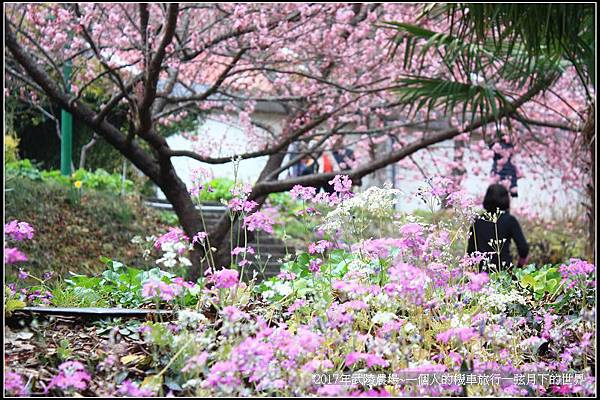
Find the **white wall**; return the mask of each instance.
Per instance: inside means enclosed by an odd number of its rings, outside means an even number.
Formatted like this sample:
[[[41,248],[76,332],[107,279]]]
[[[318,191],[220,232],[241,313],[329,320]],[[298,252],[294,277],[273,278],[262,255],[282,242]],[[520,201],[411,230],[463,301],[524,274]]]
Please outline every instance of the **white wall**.
[[[511,199],[511,208],[517,209],[524,208],[545,217],[550,217],[564,213],[565,211],[574,212],[583,200],[582,196],[572,191],[565,191],[560,179],[547,172],[544,177],[534,176],[524,163],[520,162],[518,154],[513,157],[513,163],[522,171],[524,176],[518,180],[518,197]],[[492,160],[481,160],[481,155],[473,151],[465,150],[463,160],[467,174],[463,182],[463,188],[475,198],[482,200],[486,190],[490,183],[490,174],[492,166]],[[409,211],[420,208],[424,208],[424,205],[414,194],[419,187],[425,185],[422,173],[403,168],[398,165],[396,169],[396,187],[404,191],[403,202],[400,206],[401,211]],[[417,152],[413,157],[430,178],[436,175],[444,176],[444,170],[436,168],[436,161],[446,160],[453,156],[454,152],[451,141],[435,145],[431,152],[423,151]],[[482,171],[478,174],[472,173],[478,169]],[[551,198],[553,193],[556,198]]]
[[[197,128],[198,141],[202,143],[202,148],[211,150],[205,155],[213,157],[226,157],[256,150],[247,140],[243,129],[238,125],[232,125],[210,118]],[[207,164],[188,157],[173,157],[172,162],[178,175],[189,188],[191,184],[191,172],[196,168],[201,167],[209,171],[213,178],[225,177],[233,178],[234,174],[233,163],[217,164]],[[268,156],[240,161],[238,173],[238,181],[254,183],[267,162]],[[178,134],[167,137],[167,142],[173,150],[194,150],[195,143],[182,135]],[[279,122],[277,116],[264,113],[255,113],[252,118],[275,129],[279,129]],[[157,195],[160,199],[165,197],[161,190],[157,188]],[[261,135],[266,133],[257,129],[257,134]]]

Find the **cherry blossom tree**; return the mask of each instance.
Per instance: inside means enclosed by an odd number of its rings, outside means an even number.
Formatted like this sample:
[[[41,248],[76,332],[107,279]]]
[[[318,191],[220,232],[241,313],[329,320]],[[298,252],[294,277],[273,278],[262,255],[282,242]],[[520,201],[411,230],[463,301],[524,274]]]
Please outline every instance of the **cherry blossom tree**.
[[[493,111],[470,108],[468,118],[454,108],[433,105],[428,109],[405,110],[415,100],[397,95],[410,76],[424,71],[434,77],[451,77],[454,71],[442,56],[433,52],[423,52],[424,62],[417,67],[389,54],[397,32],[384,25],[387,20],[414,23],[421,6],[410,4],[297,4],[209,4],[205,3],[137,4],[130,3],[86,4],[10,4],[5,9],[7,59],[5,73],[9,85],[25,85],[32,93],[47,97],[67,110],[128,159],[163,191],[175,210],[185,232],[190,238],[203,229],[191,197],[172,164],[173,157],[189,157],[208,164],[224,164],[236,159],[269,157],[248,198],[261,204],[269,193],[288,190],[296,185],[319,186],[331,180],[338,172],[283,179],[281,174],[305,155],[329,149],[340,140],[355,147],[355,159],[347,173],[355,181],[441,142],[454,139],[464,145],[486,147],[484,129],[506,119],[527,124],[518,145],[533,155],[542,150],[544,163],[565,176],[565,183],[575,190],[581,189],[582,170],[579,153],[565,158],[565,144],[577,138],[585,117],[585,101],[581,101],[582,85],[573,81],[574,71],[546,75],[524,88],[505,78],[494,84],[505,86],[506,95]],[[172,149],[165,140],[166,129],[184,119],[194,119],[209,114],[241,123],[248,141],[246,151],[219,155],[198,136],[194,148]],[[280,129],[251,119],[258,105],[268,103],[281,105],[287,118]],[[126,107],[129,121],[128,130],[123,132],[107,120],[117,107]],[[212,244],[218,246],[226,237],[231,223],[225,215],[210,234]],[[84,99],[86,92],[100,87],[112,96],[103,104],[89,104]],[[449,23],[444,20],[426,19],[418,22],[422,28],[443,31]],[[61,70],[67,61],[73,65],[73,80],[69,91]],[[424,47],[422,43],[396,42],[400,53]],[[286,158],[291,147],[299,143],[310,143],[302,154]],[[379,143],[394,140],[392,152],[375,151]],[[192,277],[198,276],[200,249],[194,251]],[[473,81],[456,81],[471,88],[480,85],[476,76]],[[431,127],[437,122],[450,123],[448,128],[435,130]],[[446,164],[450,172],[459,161],[450,159]]]
[[[595,27],[594,6],[590,4],[541,4],[533,5],[514,3],[481,4],[477,3],[441,3],[425,7],[422,17],[445,15],[451,26],[431,31],[420,26],[399,22],[387,23],[402,34],[395,38],[396,42],[406,41],[405,64],[411,64],[415,41],[426,42],[420,49],[421,56],[434,50],[452,74],[433,77],[426,72],[401,78],[397,91],[407,104],[418,103],[431,109],[433,105],[455,110],[457,116],[462,110],[462,116],[477,109],[497,115],[500,108],[506,104],[506,95],[515,90],[525,91],[543,79],[554,83],[544,91],[557,98],[557,102],[545,100],[542,104],[548,108],[529,107],[520,115],[515,115],[506,122],[516,125],[514,132],[497,132],[514,145],[526,147],[525,157],[529,165],[534,165],[541,154],[545,165],[554,165],[564,182],[578,182],[567,186],[586,190],[590,253],[593,253],[595,232]],[[510,157],[514,146],[506,150],[497,145],[496,153],[502,153],[501,163]],[[566,107],[577,114],[570,118]],[[421,66],[428,61],[420,57]]]

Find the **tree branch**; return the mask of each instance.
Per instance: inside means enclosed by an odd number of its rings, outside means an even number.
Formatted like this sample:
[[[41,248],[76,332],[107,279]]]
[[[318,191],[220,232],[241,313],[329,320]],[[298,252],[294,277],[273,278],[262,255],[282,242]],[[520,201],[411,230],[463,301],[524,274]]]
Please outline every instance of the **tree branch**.
[[[496,117],[492,112],[484,118],[480,118],[464,128],[452,128],[411,143],[407,145],[403,148],[385,157],[344,173],[354,180],[358,180],[371,173],[401,160],[426,147],[447,140],[464,133],[472,131],[500,119],[504,117],[513,116],[518,108],[531,99],[546,87],[556,76],[551,76],[534,85],[530,90],[521,97],[510,104],[510,106],[501,110]],[[298,177],[281,181],[262,181],[257,183],[254,187],[249,199],[257,198],[269,193],[280,192],[289,190],[296,185],[311,186],[318,186],[323,184],[334,178],[339,172],[337,173],[324,173]]]
[[[25,70],[34,82],[42,88],[47,96],[87,125],[104,138],[114,147],[130,160],[145,174],[156,183],[162,182],[158,165],[148,154],[136,145],[128,145],[124,137],[117,128],[105,121],[96,121],[96,115],[94,111],[84,104],[78,102],[70,104],[68,95],[62,92],[58,86],[18,43],[13,31],[8,27],[6,30],[5,43],[15,59]]]

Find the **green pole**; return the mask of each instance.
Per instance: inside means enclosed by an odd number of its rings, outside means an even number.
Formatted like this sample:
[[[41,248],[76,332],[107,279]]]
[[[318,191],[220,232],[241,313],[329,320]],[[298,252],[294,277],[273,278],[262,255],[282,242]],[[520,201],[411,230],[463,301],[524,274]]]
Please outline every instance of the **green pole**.
[[[71,175],[72,153],[72,114],[62,108],[61,115],[61,174],[67,176]],[[66,86],[66,92],[70,93],[70,82],[72,70],[72,66],[71,61],[66,61],[64,65],[64,78]]]

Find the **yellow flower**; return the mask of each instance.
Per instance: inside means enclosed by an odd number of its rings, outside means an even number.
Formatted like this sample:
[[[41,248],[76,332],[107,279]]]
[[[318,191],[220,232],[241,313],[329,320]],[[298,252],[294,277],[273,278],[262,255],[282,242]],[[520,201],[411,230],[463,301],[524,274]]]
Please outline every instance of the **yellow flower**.
[[[77,189],[80,189],[82,185],[82,181],[76,181],[75,180],[74,185]]]

